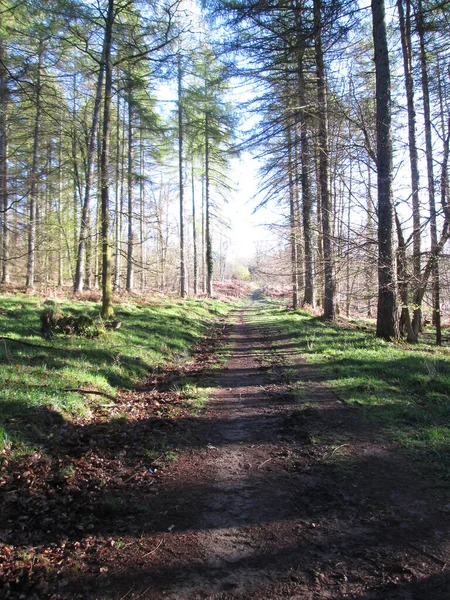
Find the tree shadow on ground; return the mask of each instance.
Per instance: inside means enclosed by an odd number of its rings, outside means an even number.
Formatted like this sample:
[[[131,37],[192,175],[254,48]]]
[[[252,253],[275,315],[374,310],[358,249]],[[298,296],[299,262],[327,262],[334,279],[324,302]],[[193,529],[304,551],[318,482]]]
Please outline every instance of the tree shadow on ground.
[[[221,387],[226,390],[210,409],[198,415],[179,413],[175,419],[160,406],[156,415],[152,395],[143,389],[138,402],[147,403],[150,416],[134,418],[130,412],[111,420],[70,422],[51,409],[9,404],[10,419],[23,419],[23,440],[41,449],[23,461],[13,459],[1,479],[1,544],[33,554],[30,562],[12,582],[7,598],[41,592],[40,581],[47,582],[42,598],[56,593],[65,598],[158,598],[200,585],[219,599],[237,587],[243,572],[247,573],[247,588],[240,597],[277,598],[270,590],[281,582],[289,593],[305,598],[415,598],[448,599],[448,574],[445,555],[437,555],[435,548],[444,548],[449,533],[445,509],[446,488],[430,490],[430,481],[392,445],[374,443],[384,432],[386,406],[370,406],[365,413],[374,419],[361,419],[361,410],[338,403],[331,390],[322,384],[325,376],[304,363],[285,365],[281,359],[274,374],[257,366],[219,369]],[[253,545],[245,551],[228,548],[221,561],[197,539],[212,533],[225,537],[238,530],[244,537],[251,528]],[[224,483],[214,469],[204,467],[212,456],[222,460],[240,448],[245,449],[244,468],[237,469],[238,476]],[[272,351],[285,356],[292,347],[291,337],[281,336],[272,342]],[[283,376],[288,371],[290,385],[300,382],[306,385],[300,396],[286,391]],[[236,336],[237,353],[255,348]],[[188,556],[177,553],[191,533]],[[169,461],[180,457],[168,470]],[[416,457],[427,460],[425,451]],[[263,344],[264,334],[255,338]]]
[[[280,398],[275,394],[267,396],[248,392],[241,402],[260,409],[250,416],[226,416],[226,394],[215,418],[208,414],[175,419],[155,417],[126,422],[120,420],[90,424],[72,424],[52,410],[29,406],[24,417],[37,426],[24,429],[31,443],[41,445],[41,452],[16,469],[2,487],[2,543],[27,548],[85,545],[87,539],[124,539],[137,546],[144,535],[156,543],[162,535],[170,548],[169,529],[174,524],[176,534],[261,527],[270,538],[270,530],[287,531],[281,547],[249,549],[248,556],[231,561],[233,572],[270,568],[273,578],[289,577],[294,571],[312,586],[318,571],[327,573],[322,585],[341,590],[339,578],[366,568],[369,585],[380,584],[380,569],[376,565],[382,565],[387,578],[398,578],[394,593],[420,599],[421,585],[410,582],[411,574],[403,563],[406,559],[416,573],[427,558],[419,551],[442,535],[441,516],[424,506],[420,479],[412,477],[415,473],[395,451],[382,452],[368,443],[364,455],[333,451],[333,447],[354,434],[354,420],[360,411],[336,404],[321,411],[319,407],[302,410],[288,402],[280,413]],[[133,583],[133,591],[141,593],[150,585],[170,590],[189,582],[193,572],[212,570],[207,558],[201,557],[191,565],[182,565],[164,552],[164,563],[150,561],[128,548],[110,555],[121,565],[113,570],[107,551],[100,560],[97,554],[83,556],[87,575],[78,574],[71,584],[72,593],[98,593],[111,598],[121,597]],[[226,494],[210,472],[192,479],[173,477],[159,485],[159,474],[164,471],[164,456],[171,451],[186,451],[194,472],[205,457],[238,444],[270,452],[271,460],[265,465],[251,464],[247,475],[230,485]],[[89,573],[105,560],[110,570],[99,578]],[[383,590],[360,598],[403,598]],[[439,594],[444,575],[430,578],[429,586]],[[34,590],[31,578],[16,585],[18,592]],[[327,435],[327,446],[311,441],[313,435]],[[278,456],[280,441],[285,455]],[[411,552],[411,543],[420,550]]]

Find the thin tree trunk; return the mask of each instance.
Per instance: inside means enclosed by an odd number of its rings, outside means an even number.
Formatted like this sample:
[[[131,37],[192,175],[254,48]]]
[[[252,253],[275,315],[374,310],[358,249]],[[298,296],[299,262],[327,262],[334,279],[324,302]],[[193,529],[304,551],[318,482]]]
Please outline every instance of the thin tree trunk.
[[[63,147],[63,117],[61,112],[59,138],[58,167],[58,212],[59,234],[58,261],[58,286],[60,289],[63,285],[64,268],[63,255],[63,229],[62,210],[63,180],[62,175]]]
[[[192,188],[192,202],[193,240],[193,291],[195,297],[198,293],[198,262],[197,241],[196,218],[195,188],[194,167],[194,161],[192,160],[191,178]]]
[[[108,318],[113,314],[111,268],[111,251],[109,235],[109,150],[111,115],[112,85],[112,63],[111,59],[112,33],[115,15],[114,12],[114,0],[108,0],[108,9],[105,27],[104,60],[105,60],[105,90],[102,137],[101,164],[101,230],[102,252],[102,305],[101,314],[102,318]]]
[[[350,162],[350,172],[348,193],[347,216],[347,245],[346,252],[347,250],[346,265],[346,316],[349,317],[350,315],[351,301],[350,278],[350,247],[351,225],[351,206],[352,196],[353,176],[352,165]]]
[[[307,114],[305,109],[306,103],[306,87],[304,73],[304,58],[302,54],[299,60],[298,65],[298,89],[300,109],[300,130],[301,152],[301,178],[302,200],[302,214],[304,246],[304,276],[305,282],[304,295],[302,305],[314,306],[314,270],[312,216],[313,199],[311,189],[310,162],[311,162]]]
[[[392,168],[391,100],[390,70],[386,32],[384,0],[371,0],[375,58],[377,111],[377,170],[378,192],[378,244],[379,248],[378,269],[378,285],[377,336],[386,339],[398,338],[397,324],[393,240]]]
[[[429,207],[431,248],[436,247],[438,241],[437,234],[437,219],[435,195],[435,186],[433,168],[433,155],[432,132],[428,69],[425,42],[425,31],[423,17],[423,11],[422,0],[418,0],[417,29],[419,37],[422,92],[423,97],[424,117],[425,138]],[[440,281],[439,262],[437,256],[434,262],[432,275],[433,281],[433,323],[436,329],[436,344],[441,346],[442,342],[440,300]]]
[[[420,329],[422,312],[418,298],[418,286],[421,274],[421,234],[419,189],[420,183],[417,144],[416,139],[416,117],[414,97],[414,87],[411,42],[411,20],[410,15],[411,9],[410,0],[406,0],[406,19],[403,4],[404,0],[397,0],[401,38],[406,93],[407,99],[409,156],[410,161],[412,196],[413,228],[413,295],[414,303],[412,327],[416,337]]]
[[[289,196],[289,206],[290,210],[289,227],[289,236],[291,252],[291,275],[292,297],[293,309],[298,309],[298,272],[297,249],[297,228],[294,201],[295,203],[295,197],[293,170],[294,169],[292,151],[292,133],[291,124],[289,124],[287,129],[288,141],[288,174]]]
[[[300,146],[299,127],[296,121],[294,129],[294,163],[293,167],[294,187],[294,211],[296,227],[296,237],[297,251],[296,264],[298,287],[298,303],[301,294],[304,294],[305,281],[304,274],[304,258],[303,241],[301,215],[300,202],[300,183],[299,166],[301,153]]]
[[[185,245],[184,234],[184,188],[183,165],[183,117],[182,94],[182,78],[181,55],[178,53],[178,137],[179,181],[179,202],[180,224],[180,293],[181,297],[186,297],[187,293],[186,284]]]
[[[121,107],[120,100],[120,93],[117,96],[117,112],[116,135],[116,148],[115,183],[115,263],[114,282],[113,287],[116,292],[120,289],[121,253],[121,243],[122,209],[121,204],[122,202],[123,180],[121,173],[123,174],[123,164],[121,159],[122,155],[121,148],[120,127],[121,121],[120,117],[121,115],[120,111]]]
[[[128,208],[128,224],[127,247],[127,264],[126,289],[129,293],[133,290],[134,278],[134,258],[133,254],[134,246],[133,217],[133,126],[132,119],[133,121],[131,98],[131,90],[129,90],[128,105],[128,161],[127,186]]]
[[[145,211],[145,184],[144,173],[145,153],[145,149],[143,137],[143,128],[141,122],[140,131],[140,144],[139,167],[139,193],[140,215],[140,224],[139,228],[140,238],[141,260],[141,291],[144,291],[146,286],[146,260],[145,237],[144,229]]]
[[[1,283],[8,283],[10,278],[9,265],[9,210],[8,201],[9,197],[8,190],[8,144],[7,121],[7,115],[9,99],[9,93],[7,81],[6,60],[6,48],[3,39],[0,39],[0,210],[2,214],[1,227],[1,258],[2,266]]]
[[[409,293],[408,288],[409,278],[407,270],[407,263],[406,244],[398,215],[395,212],[395,219],[398,239],[397,262],[397,270],[398,286],[401,302],[402,303],[400,321],[400,333],[403,335],[406,331],[407,341],[412,342],[417,341],[417,336],[414,335],[409,307]]]
[[[371,248],[371,240],[375,238],[375,232],[373,214],[373,208],[372,189],[371,176],[370,157],[367,163],[367,222],[366,229],[367,231],[366,238],[368,242],[367,246],[368,250]],[[374,271],[371,251],[367,251],[365,260],[364,277],[367,296],[367,316],[371,319],[373,315],[372,310],[372,288],[374,277]]]
[[[81,217],[77,259],[75,276],[74,289],[75,293],[82,292],[84,288],[84,282],[86,266],[87,240],[90,233],[90,209],[92,185],[94,173],[94,167],[99,120],[105,67],[103,58],[102,57],[97,81],[91,129],[90,131],[86,174],[85,191]]]
[[[316,139],[314,146],[314,163],[317,194],[316,198],[317,202],[317,211],[316,218],[318,235],[317,238],[317,258],[316,262],[319,266],[319,270],[317,278],[317,295],[319,299],[315,303],[323,309],[324,305],[324,279],[323,256],[323,236],[322,227],[323,223],[322,214],[322,208],[320,188],[319,165],[319,156],[318,158],[319,151]]]
[[[314,26],[315,48],[315,58],[317,78],[318,115],[319,170],[322,216],[323,250],[324,278],[324,318],[331,321],[335,318],[334,295],[334,288],[332,236],[330,219],[331,213],[331,201],[329,189],[329,165],[328,120],[325,73],[321,32],[322,27],[321,18],[321,0],[314,0]]]
[[[205,234],[206,256],[206,291],[208,296],[211,297],[213,293],[213,263],[210,214],[210,182],[209,163],[210,159],[209,152],[209,116],[206,112],[205,119]]]
[[[77,132],[76,119],[77,97],[77,74],[74,72],[73,81],[73,96],[72,119],[72,148],[73,180],[73,243],[72,245],[74,253],[77,252],[79,239],[78,227],[79,197],[81,202],[81,192],[77,148]],[[72,273],[74,281],[76,273]]]
[[[206,275],[205,262],[206,258],[205,233],[205,178],[202,174],[202,187],[201,220],[201,250],[202,248],[201,257],[202,286],[203,293],[206,294]]]
[[[43,46],[40,42],[38,49],[38,67],[36,87],[36,109],[33,139],[33,150],[29,181],[29,211],[28,234],[28,249],[26,279],[26,286],[33,289],[35,282],[35,254],[36,232],[37,199],[38,183],[38,160],[41,126],[42,104],[42,75],[43,53]]]

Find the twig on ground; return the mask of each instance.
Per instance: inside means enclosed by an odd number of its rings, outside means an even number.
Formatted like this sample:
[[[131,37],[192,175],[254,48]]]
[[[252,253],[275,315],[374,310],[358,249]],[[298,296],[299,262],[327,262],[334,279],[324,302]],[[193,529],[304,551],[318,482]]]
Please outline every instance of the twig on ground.
[[[116,401],[116,398],[108,393],[96,390],[91,390],[80,388],[65,388],[61,391],[70,392],[74,392],[90,394],[98,395],[103,396],[111,400]],[[46,386],[41,386],[44,387]]]
[[[348,443],[344,443],[337,447],[331,452],[330,457],[334,455],[338,450],[344,447],[349,445]]]
[[[54,350],[65,350],[70,351],[73,349],[59,348],[54,346],[38,344],[34,344],[26,341],[15,338],[5,336],[1,336],[0,339],[4,341],[8,341],[23,345],[34,348],[38,348]]]
[[[257,468],[258,469],[271,460],[272,460],[272,457],[269,458],[260,464]]]
[[[149,587],[145,589],[142,593],[137,596],[137,600],[140,598],[142,598],[152,587],[152,585],[149,586]]]
[[[10,358],[8,354],[8,351],[6,343],[6,339],[4,338],[2,338],[3,340],[5,351],[5,357],[8,364],[11,364],[11,362]]]
[[[142,558],[146,558],[146,557],[151,555],[155,553],[159,548],[162,544],[164,540],[162,538],[159,543],[157,545],[153,550],[148,552],[145,554],[144,554]]]
[[[74,352],[80,352],[79,348],[71,348],[55,346],[51,345],[37,344],[29,342],[19,339],[6,336],[0,336],[0,340],[8,341],[29,347],[34,348],[53,351]]]

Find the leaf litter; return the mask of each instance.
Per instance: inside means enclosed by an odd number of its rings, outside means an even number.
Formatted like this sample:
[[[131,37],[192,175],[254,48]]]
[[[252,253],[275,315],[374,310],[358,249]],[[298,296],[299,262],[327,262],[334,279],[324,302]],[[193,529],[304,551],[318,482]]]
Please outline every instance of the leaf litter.
[[[189,392],[184,391],[181,382],[196,381],[215,365],[217,348],[227,336],[228,326],[222,321],[213,327],[208,336],[193,348],[193,358],[181,364],[159,366],[131,391],[120,391],[114,403],[93,406],[88,417],[76,417],[69,421],[57,420],[46,433],[46,438],[40,448],[29,454],[17,456],[10,444],[0,453],[0,594],[2,598],[60,598],[72,577],[87,571],[107,577],[108,569],[102,558],[112,549],[125,546],[124,540],[136,524],[136,531],[142,527],[142,498],[148,495],[153,486],[164,474],[167,455],[171,453],[174,438],[183,440],[192,412]],[[143,547],[147,556],[157,551]],[[170,525],[167,531],[172,531],[176,526]],[[122,529],[123,537],[117,535]]]

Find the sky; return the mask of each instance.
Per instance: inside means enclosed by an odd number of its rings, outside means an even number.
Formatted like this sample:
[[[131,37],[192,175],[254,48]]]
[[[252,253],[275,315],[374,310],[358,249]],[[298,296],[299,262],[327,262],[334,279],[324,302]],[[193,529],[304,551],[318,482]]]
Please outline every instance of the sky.
[[[276,221],[279,217],[275,211],[268,208],[262,208],[255,212],[255,208],[260,201],[256,198],[258,179],[258,162],[246,151],[240,158],[234,160],[230,178],[234,185],[236,190],[231,196],[226,212],[230,219],[230,259],[251,259],[255,254],[256,247],[260,244],[275,241],[275,237],[265,225]]]

